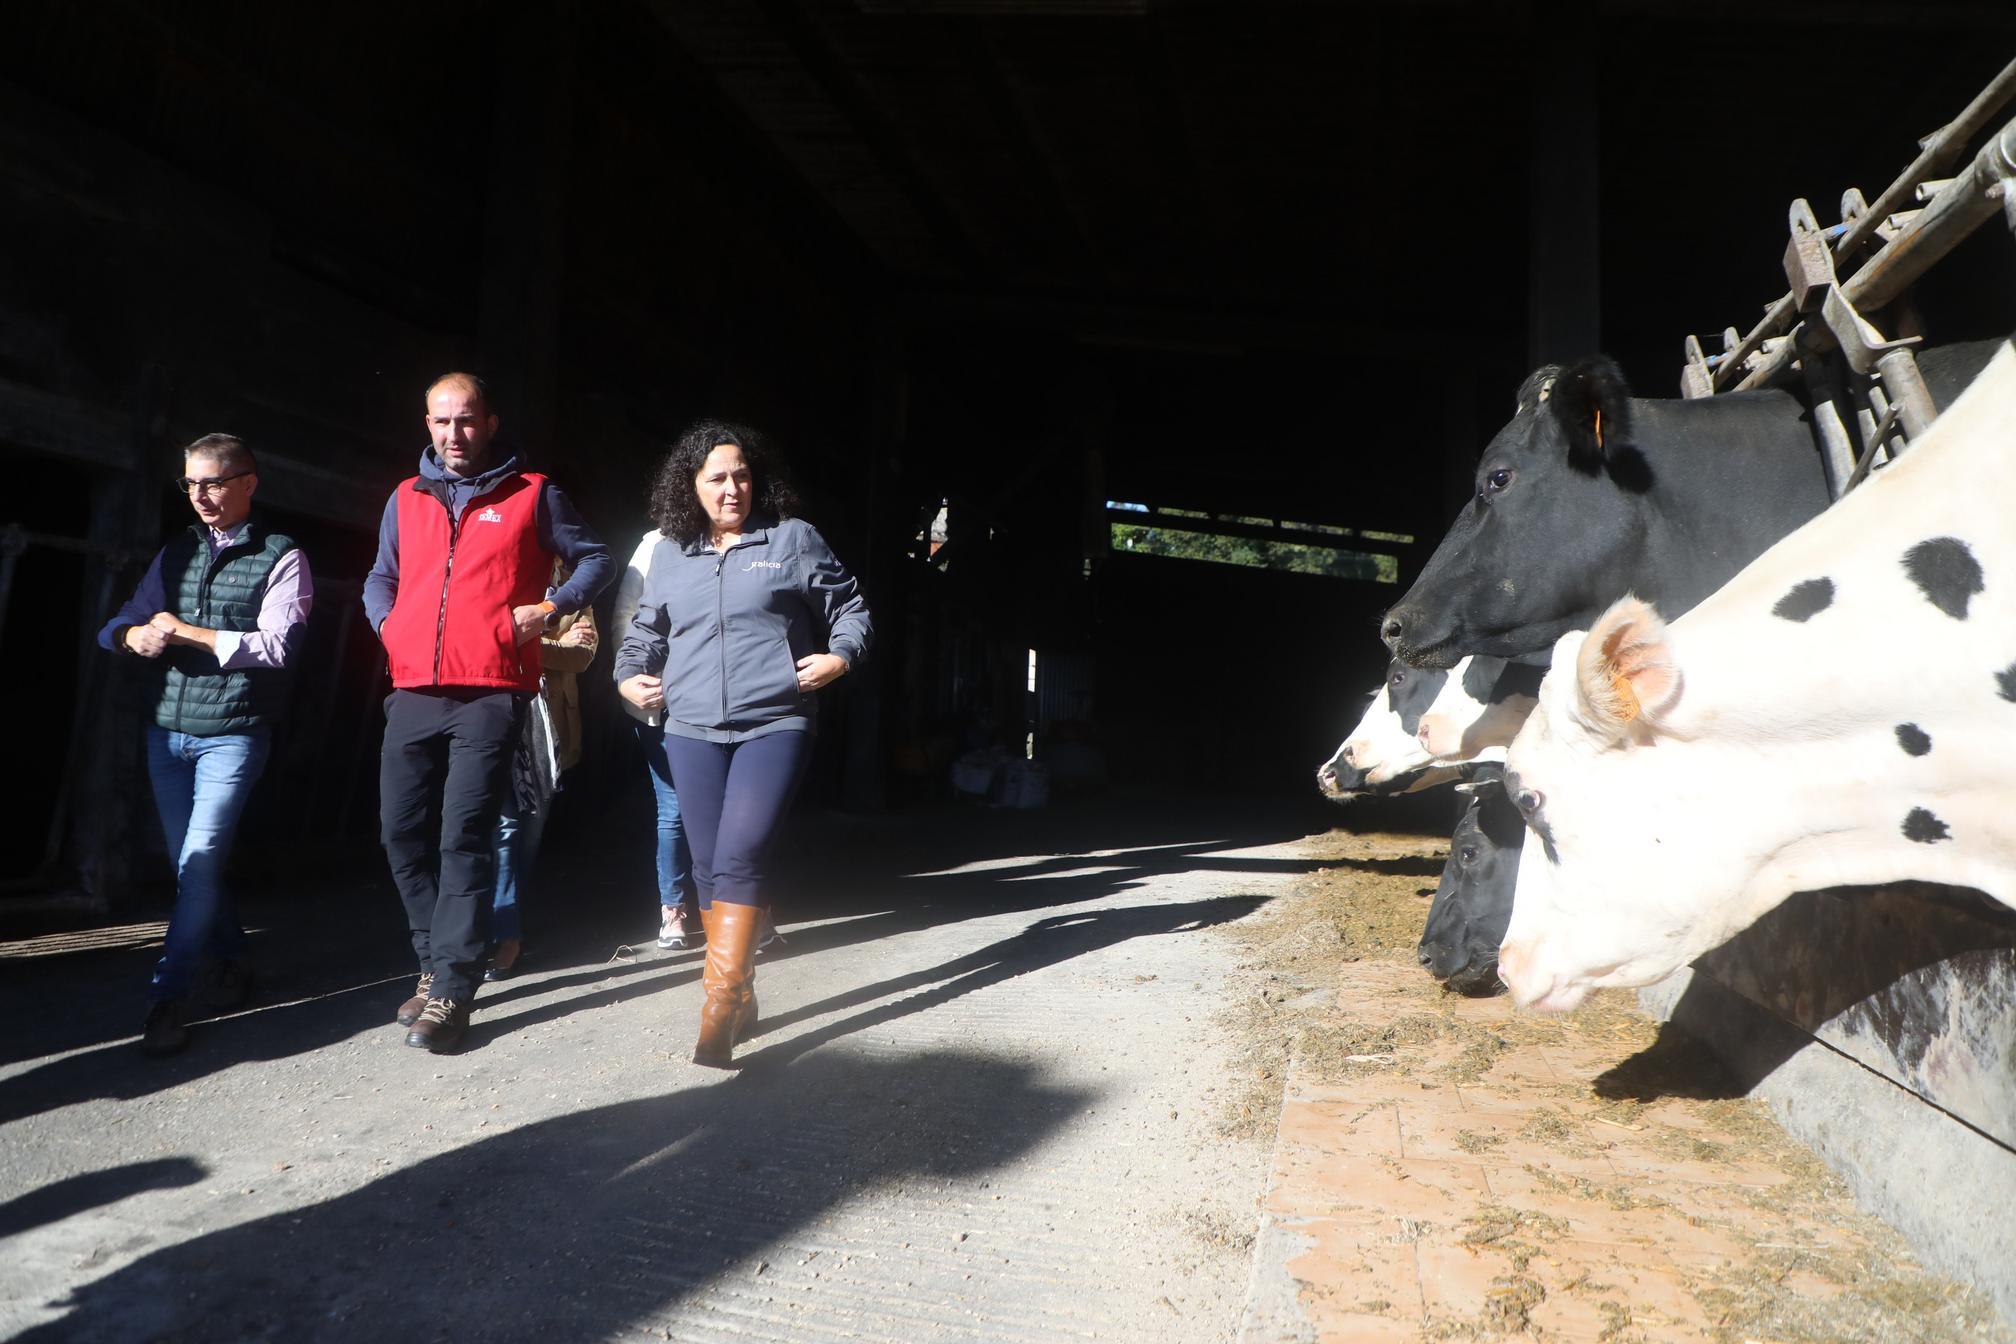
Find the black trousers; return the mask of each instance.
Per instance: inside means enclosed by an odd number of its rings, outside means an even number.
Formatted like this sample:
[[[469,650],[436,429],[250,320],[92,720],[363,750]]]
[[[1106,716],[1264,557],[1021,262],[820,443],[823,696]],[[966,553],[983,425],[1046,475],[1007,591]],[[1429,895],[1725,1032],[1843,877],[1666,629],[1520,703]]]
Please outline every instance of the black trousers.
[[[524,714],[525,697],[507,690],[453,688],[442,691],[394,690],[385,701],[386,723],[381,760],[381,837],[407,916],[419,968],[434,975],[433,995],[468,1002],[480,978],[487,934],[487,910],[494,877],[494,834]]]

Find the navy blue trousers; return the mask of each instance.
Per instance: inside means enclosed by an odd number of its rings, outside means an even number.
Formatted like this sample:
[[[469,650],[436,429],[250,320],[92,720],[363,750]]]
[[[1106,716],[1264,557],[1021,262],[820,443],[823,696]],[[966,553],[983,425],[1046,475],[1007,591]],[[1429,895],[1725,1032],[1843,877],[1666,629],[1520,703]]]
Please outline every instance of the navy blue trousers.
[[[777,833],[811,757],[812,733],[786,730],[736,743],[714,743],[665,733],[663,741],[684,821],[701,909],[715,901],[767,907],[768,858]]]

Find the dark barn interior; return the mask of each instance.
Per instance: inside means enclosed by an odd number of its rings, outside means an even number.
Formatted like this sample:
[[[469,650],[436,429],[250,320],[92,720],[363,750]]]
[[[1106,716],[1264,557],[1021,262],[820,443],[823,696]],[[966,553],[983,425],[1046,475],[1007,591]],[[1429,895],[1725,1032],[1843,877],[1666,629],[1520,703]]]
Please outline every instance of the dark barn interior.
[[[319,593],[295,711],[245,831],[246,846],[372,857],[382,659],[356,599],[382,501],[421,448],[420,392],[439,371],[472,367],[492,380],[506,424],[623,556],[646,527],[645,490],[667,442],[701,414],[750,421],[784,445],[811,517],[864,579],[879,626],[872,665],[830,695],[809,806],[871,813],[944,806],[951,761],[982,745],[1054,761],[1056,806],[1095,786],[1270,797],[1323,821],[1309,775],[1356,716],[1385,662],[1375,623],[1434,547],[1523,374],[1545,359],[1609,350],[1645,395],[1675,396],[1683,336],[1744,327],[1780,292],[1786,204],[1807,196],[1824,222],[1847,186],[1872,194],[2009,59],[2016,18],[2004,0],[1934,3],[1294,3],[1258,0],[454,0],[403,6],[15,0],[0,17],[0,445],[14,489],[5,532],[4,640],[18,748],[5,889],[78,893],[110,911],[165,893],[130,672],[91,641],[185,506],[164,488],[188,439],[228,428],[262,455],[261,504],[310,550]],[[1971,243],[1918,297],[1931,335],[1952,340],[2006,330],[2010,250],[1994,237]],[[647,797],[606,675],[584,677],[589,747],[566,795],[574,823]],[[1144,518],[1188,538],[1188,555],[1126,545]],[[1318,573],[1221,561],[1313,556]]]

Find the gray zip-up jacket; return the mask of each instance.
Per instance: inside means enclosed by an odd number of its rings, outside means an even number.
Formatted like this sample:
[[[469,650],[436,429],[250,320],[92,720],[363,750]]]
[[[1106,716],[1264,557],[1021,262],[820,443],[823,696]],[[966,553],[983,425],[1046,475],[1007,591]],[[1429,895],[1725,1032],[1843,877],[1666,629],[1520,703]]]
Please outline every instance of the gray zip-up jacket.
[[[800,519],[790,519],[765,527],[753,527],[723,554],[703,539],[683,547],[670,540],[654,549],[637,611],[617,651],[613,676],[618,683],[640,673],[661,675],[666,705],[665,732],[714,741],[739,741],[776,731],[809,729],[816,713],[815,697],[798,690],[796,662],[811,653],[831,652],[857,668],[871,645],[872,621],[856,580],[845,570],[816,529]]]

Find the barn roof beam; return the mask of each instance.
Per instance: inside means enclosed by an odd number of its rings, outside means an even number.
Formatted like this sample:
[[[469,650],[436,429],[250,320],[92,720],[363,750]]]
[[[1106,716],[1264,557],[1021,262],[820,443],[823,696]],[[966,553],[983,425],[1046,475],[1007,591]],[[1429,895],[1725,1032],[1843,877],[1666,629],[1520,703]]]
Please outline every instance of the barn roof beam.
[[[954,38],[979,95],[1005,133],[1005,144],[1025,178],[1040,185],[1041,195],[1061,234],[1071,237],[1087,256],[1096,256],[1096,244],[1090,224],[1063,182],[1063,175],[1055,153],[1035,122],[1018,82],[1011,78],[990,21],[953,26]]]
[[[898,311],[916,325],[984,322],[1062,334],[1084,344],[1239,358],[1255,350],[1331,351],[1343,355],[1368,354],[1400,344],[1431,341],[1447,336],[1426,323],[1416,326],[1386,324],[1375,330],[1342,320],[1327,310],[1233,309],[1203,304],[1028,290],[962,290],[942,288],[910,288],[898,300]]]
[[[668,124],[684,128],[677,147],[748,187],[780,230],[786,231],[827,264],[834,278],[862,285],[879,281],[884,265],[826,195],[810,184],[773,139],[720,86],[698,54],[687,47],[667,21],[652,12],[650,0],[620,0],[603,11],[610,42],[654,75],[637,81],[601,79],[594,82],[596,95],[618,103],[642,125],[663,135]]]
[[[981,254],[940,192],[909,151],[897,127],[835,53],[822,31],[797,0],[759,0],[760,8],[797,61],[870,152],[881,169],[900,190],[955,267],[970,275],[983,270]]]

